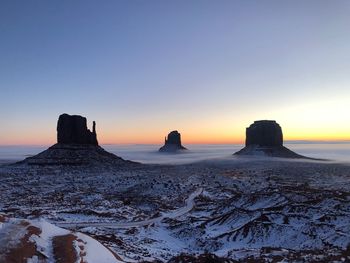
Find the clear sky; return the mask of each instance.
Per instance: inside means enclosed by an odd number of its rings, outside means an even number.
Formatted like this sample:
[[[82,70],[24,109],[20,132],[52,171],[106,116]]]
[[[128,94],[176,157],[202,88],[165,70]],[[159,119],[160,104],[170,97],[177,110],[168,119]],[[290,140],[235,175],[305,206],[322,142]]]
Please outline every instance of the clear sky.
[[[162,143],[166,134],[175,128],[181,132],[184,143],[236,143],[244,140],[246,126],[258,119],[274,119],[281,125],[286,139],[306,139],[325,140],[350,139],[350,0],[267,1],[179,0],[91,1],[1,0],[0,5],[0,144],[50,144],[56,141],[56,123],[60,113],[78,114],[86,116],[90,124],[95,119],[100,143]]]

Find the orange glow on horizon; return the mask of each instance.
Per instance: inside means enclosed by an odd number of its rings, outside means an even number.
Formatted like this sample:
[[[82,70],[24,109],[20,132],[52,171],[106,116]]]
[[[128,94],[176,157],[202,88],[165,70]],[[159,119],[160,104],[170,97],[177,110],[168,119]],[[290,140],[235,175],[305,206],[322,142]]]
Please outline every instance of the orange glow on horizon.
[[[233,119],[233,112],[227,112],[219,116],[207,116],[200,122],[194,121],[202,118],[189,118],[176,121],[159,119],[147,120],[137,122],[129,118],[126,122],[119,122],[117,126],[109,119],[102,119],[97,122],[97,136],[100,144],[150,144],[163,145],[165,136],[171,131],[176,129],[180,132],[183,145],[192,144],[245,144],[245,131],[248,126],[256,120],[267,119],[274,119],[281,125],[283,134],[284,141],[302,140],[309,141],[350,141],[350,122],[343,122],[347,115],[347,103],[339,101],[338,110],[343,109],[336,115],[322,111],[326,106],[315,104],[312,111],[306,111],[310,106],[303,105],[298,108],[293,107],[284,109],[282,108],[277,112],[262,112],[257,115],[253,113],[247,116],[243,116],[239,115]],[[56,126],[54,122],[48,124],[44,121],[32,127],[29,123],[22,123],[19,125],[8,127],[0,134],[0,145],[52,145],[56,143]]]

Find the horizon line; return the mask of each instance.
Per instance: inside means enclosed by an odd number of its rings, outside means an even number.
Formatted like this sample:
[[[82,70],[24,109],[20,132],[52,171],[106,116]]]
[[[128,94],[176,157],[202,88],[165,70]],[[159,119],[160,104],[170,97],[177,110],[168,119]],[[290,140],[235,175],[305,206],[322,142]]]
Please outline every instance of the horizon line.
[[[283,141],[284,145],[286,143],[306,144],[311,143],[315,144],[318,143],[327,143],[331,144],[342,143],[350,143],[350,139],[346,139],[324,140],[307,140],[299,139],[297,140],[287,140]],[[244,142],[189,142],[185,143],[182,144],[186,145],[243,145],[246,143]],[[163,143],[151,143],[153,142],[147,143],[128,142],[122,143],[123,142],[118,143],[112,142],[114,143],[99,143],[99,145],[159,145],[163,145]],[[21,144],[15,144],[12,143],[8,144],[0,144],[0,147],[22,146],[47,146],[49,147],[55,144],[50,143],[36,144],[27,143]]]

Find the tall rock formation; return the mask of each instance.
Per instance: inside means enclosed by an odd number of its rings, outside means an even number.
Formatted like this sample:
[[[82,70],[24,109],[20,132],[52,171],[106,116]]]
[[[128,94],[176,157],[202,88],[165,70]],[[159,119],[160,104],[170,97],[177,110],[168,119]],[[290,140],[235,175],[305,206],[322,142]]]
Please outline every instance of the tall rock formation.
[[[91,165],[94,167],[100,167],[108,165],[114,166],[117,165],[135,164],[132,162],[123,160],[123,159],[113,154],[106,151],[98,145],[96,130],[96,124],[94,121],[92,131],[87,128],[87,121],[85,117],[74,115],[63,114],[59,116],[57,124],[57,143],[50,147],[46,150],[32,157],[30,157],[21,162],[26,164],[33,165]]]
[[[237,155],[248,155],[267,156],[289,158],[308,158],[294,152],[283,146],[283,135],[282,130],[280,126],[276,121],[270,120],[259,120],[250,125],[246,130],[246,140],[245,147],[239,151],[234,154]]]
[[[94,120],[93,124],[93,131],[91,132],[87,127],[87,122],[86,118],[78,115],[73,115],[63,114],[59,116],[57,127],[57,143],[62,144],[79,144],[98,145],[96,131],[96,124]]]
[[[283,145],[283,137],[282,130],[280,126],[276,121],[268,120],[262,120],[260,121],[256,121],[247,128],[246,129],[246,146],[253,145],[265,146],[270,147],[274,147],[274,146],[278,147]]]
[[[175,152],[181,150],[187,150],[186,148],[182,146],[181,141],[181,135],[177,130],[170,132],[166,138],[165,139],[165,144],[158,150],[161,152]]]

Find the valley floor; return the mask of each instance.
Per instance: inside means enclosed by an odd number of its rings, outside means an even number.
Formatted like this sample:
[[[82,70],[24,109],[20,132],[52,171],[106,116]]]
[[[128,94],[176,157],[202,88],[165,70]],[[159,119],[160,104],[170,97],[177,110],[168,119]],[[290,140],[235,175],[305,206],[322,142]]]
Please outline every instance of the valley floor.
[[[184,262],[188,255],[205,255],[211,257],[241,261],[258,260],[262,262],[297,261],[350,261],[350,165],[322,162],[256,158],[232,158],[185,165],[139,165],[96,167],[38,166],[17,165],[13,166],[1,166],[0,171],[0,212],[8,217],[31,219],[44,219],[55,225],[72,230],[76,230],[98,240],[125,262],[156,261]]]

